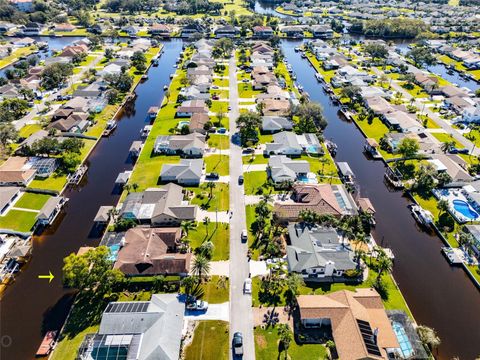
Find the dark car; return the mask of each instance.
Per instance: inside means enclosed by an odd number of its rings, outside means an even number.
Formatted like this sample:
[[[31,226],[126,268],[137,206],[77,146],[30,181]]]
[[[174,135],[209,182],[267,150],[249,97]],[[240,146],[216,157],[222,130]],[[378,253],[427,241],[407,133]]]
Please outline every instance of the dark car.
[[[454,147],[452,147],[451,149],[450,147],[449,153],[452,154],[468,154],[469,152],[470,151],[466,148],[459,149]]]
[[[236,332],[235,334],[234,332],[232,343],[234,354],[238,356],[242,356],[243,354],[243,337],[241,333],[240,332]]]
[[[245,154],[249,154],[254,153],[255,149],[251,148],[246,148],[241,151]]]
[[[219,179],[219,174],[214,172],[210,173],[206,175],[206,179],[217,180]]]
[[[244,182],[244,178],[242,175],[238,177],[238,184],[242,185]]]

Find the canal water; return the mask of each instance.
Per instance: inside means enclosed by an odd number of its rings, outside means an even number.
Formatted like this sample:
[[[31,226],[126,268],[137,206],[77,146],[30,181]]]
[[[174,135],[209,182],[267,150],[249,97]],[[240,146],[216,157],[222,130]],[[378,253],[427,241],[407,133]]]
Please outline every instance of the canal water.
[[[108,138],[102,139],[88,159],[89,170],[84,185],[77,189],[67,191],[64,195],[70,199],[63,217],[56,227],[34,239],[32,260],[17,278],[15,283],[7,289],[0,303],[0,331],[1,337],[0,360],[14,360],[32,359],[46,331],[61,328],[72,302],[72,295],[62,287],[61,272],[64,257],[84,246],[96,246],[100,240],[92,229],[94,216],[101,205],[112,205],[117,203],[119,195],[114,189],[114,181],[119,172],[132,169],[132,165],[128,160],[129,147],[133,141],[139,139],[140,131],[146,124],[145,120],[149,106],[160,106],[163,96],[163,86],[170,82],[169,76],[182,49],[182,43],[179,39],[164,43],[164,50],[158,67],[152,67],[149,71],[149,80],[139,85],[136,90],[137,97],[133,105],[126,111],[119,115],[117,130]],[[55,277],[52,282],[38,279],[38,275],[48,274],[50,270]]]
[[[361,195],[370,198],[376,210],[377,225],[374,234],[378,243],[393,250],[396,257],[393,274],[418,323],[427,325],[436,329],[442,341],[438,354],[438,359],[450,359],[455,356],[465,359],[474,359],[480,352],[480,332],[478,327],[480,323],[480,297],[478,291],[462,269],[451,267],[441,253],[442,243],[439,238],[420,231],[407,208],[410,201],[399,192],[390,191],[384,183],[385,166],[382,162],[368,160],[363,153],[364,137],[353,123],[342,120],[338,113],[339,108],[331,102],[314,76],[315,71],[306,59],[302,59],[299,53],[294,52],[294,48],[300,45],[300,41],[282,41],[282,48],[287,60],[292,66],[297,76],[297,80],[309,94],[312,100],[319,102],[323,107],[328,123],[325,133],[325,137],[334,141],[339,147],[336,160],[349,162],[360,186]]]

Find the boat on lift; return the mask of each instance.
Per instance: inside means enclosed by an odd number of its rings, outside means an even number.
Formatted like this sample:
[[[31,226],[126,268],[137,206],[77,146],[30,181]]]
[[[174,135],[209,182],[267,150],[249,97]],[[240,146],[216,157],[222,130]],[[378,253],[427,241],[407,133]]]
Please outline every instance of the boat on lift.
[[[418,223],[428,228],[429,227],[433,224],[433,216],[431,212],[422,208],[422,207],[416,204],[410,204],[409,207],[413,217]]]

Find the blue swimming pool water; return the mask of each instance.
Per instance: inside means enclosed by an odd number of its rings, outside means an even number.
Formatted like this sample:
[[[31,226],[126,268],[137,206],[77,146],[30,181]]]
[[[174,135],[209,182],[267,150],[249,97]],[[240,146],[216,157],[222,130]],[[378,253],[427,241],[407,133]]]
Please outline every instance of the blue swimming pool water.
[[[469,205],[469,204],[462,200],[453,200],[453,205],[455,210],[462,214],[464,216],[469,219],[475,219],[479,217],[479,216]]]
[[[107,258],[111,261],[116,261],[118,256],[119,248],[120,250],[120,245],[118,244],[114,245],[109,246],[110,254],[109,258]]]
[[[311,145],[306,148],[306,149],[308,153],[319,153],[319,148],[317,146]]]
[[[397,322],[393,322],[392,327],[395,333],[400,346],[401,351],[403,355],[403,358],[407,358],[411,357],[414,353],[414,351],[406,333],[405,330],[401,324]]]
[[[309,177],[305,175],[300,175],[302,176],[298,176],[297,180],[300,182],[307,184],[316,184],[317,182],[315,178],[309,178]]]
[[[182,129],[181,128],[186,125],[188,126],[189,125],[189,121],[180,121],[177,127],[178,129]]]

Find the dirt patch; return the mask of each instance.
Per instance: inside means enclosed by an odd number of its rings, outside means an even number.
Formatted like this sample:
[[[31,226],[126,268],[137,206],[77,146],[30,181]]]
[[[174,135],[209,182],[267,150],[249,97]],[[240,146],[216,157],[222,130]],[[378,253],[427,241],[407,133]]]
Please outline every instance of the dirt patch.
[[[264,336],[263,335],[259,335],[255,337],[255,340],[260,349],[265,349],[267,346],[267,342]]]

